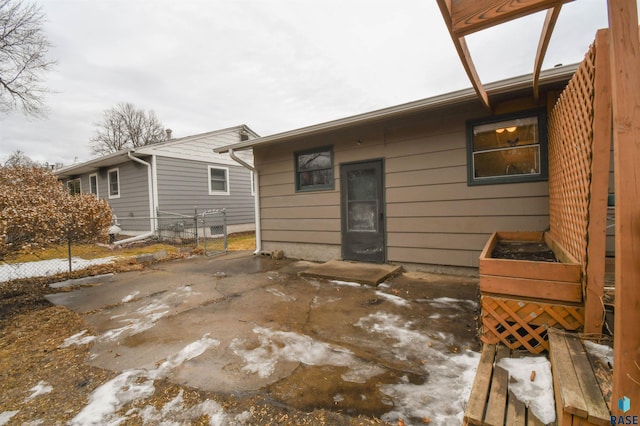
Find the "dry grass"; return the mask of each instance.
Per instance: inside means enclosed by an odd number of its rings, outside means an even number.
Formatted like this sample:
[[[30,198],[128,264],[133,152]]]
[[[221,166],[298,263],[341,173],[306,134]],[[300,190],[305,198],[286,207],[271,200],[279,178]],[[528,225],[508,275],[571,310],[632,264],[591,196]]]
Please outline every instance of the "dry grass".
[[[89,244],[73,244],[71,248],[72,256],[76,256],[85,259],[93,259],[112,256],[116,255],[120,257],[132,257],[145,254],[155,253],[164,250],[170,255],[178,253],[179,249],[173,245],[159,244],[140,245],[124,248],[112,249],[105,245]],[[55,245],[47,248],[29,251],[19,252],[3,260],[5,263],[19,263],[64,258],[68,257],[68,245]],[[255,249],[255,232],[245,232],[243,233],[231,234],[228,238],[228,250],[232,251],[251,250]]]
[[[256,245],[255,232],[247,232],[243,233],[232,234],[228,236],[228,251],[255,250]]]

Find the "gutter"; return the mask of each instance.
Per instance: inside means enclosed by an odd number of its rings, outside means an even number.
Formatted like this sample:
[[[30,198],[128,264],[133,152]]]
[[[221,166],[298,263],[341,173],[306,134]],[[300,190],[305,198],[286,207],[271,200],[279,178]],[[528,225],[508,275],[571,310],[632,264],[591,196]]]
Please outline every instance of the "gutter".
[[[233,149],[229,149],[228,152],[230,158],[245,168],[253,172],[254,196],[254,204],[256,244],[256,249],[252,254],[257,255],[262,251],[261,242],[260,209],[259,175],[257,169],[243,160],[236,156]]]
[[[478,97],[473,87],[452,92],[360,114],[279,133],[213,149],[217,153],[226,153],[232,149],[241,150],[252,148],[258,145],[265,145],[283,142],[345,128],[356,125],[362,125],[382,120],[386,120],[422,112],[456,105],[476,100]],[[495,82],[484,85],[489,96],[497,95],[527,89],[532,86],[532,74],[525,75]],[[567,80],[568,82],[577,69],[579,64],[573,64],[541,71],[539,85],[541,86]]]
[[[150,163],[133,156],[134,150],[129,150],[127,153],[127,157],[131,160],[147,167],[149,199],[150,219],[150,231],[141,235],[118,241],[114,242],[113,245],[119,245],[144,239],[152,236],[156,233],[155,214],[155,202],[152,167]]]

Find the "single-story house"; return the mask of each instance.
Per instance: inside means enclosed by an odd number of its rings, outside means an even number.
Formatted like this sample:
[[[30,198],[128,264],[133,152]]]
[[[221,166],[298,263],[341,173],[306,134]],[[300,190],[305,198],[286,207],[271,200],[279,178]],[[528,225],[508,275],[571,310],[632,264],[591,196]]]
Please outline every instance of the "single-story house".
[[[133,235],[155,231],[159,221],[153,220],[159,211],[179,215],[193,216],[196,209],[201,212],[211,209],[226,209],[228,232],[254,230],[254,212],[255,200],[251,172],[227,156],[212,152],[211,146],[219,147],[256,138],[257,134],[245,125],[233,127],[180,138],[170,139],[163,142],[127,150],[123,150],[85,162],[58,169],[54,172],[72,192],[88,192],[108,201],[124,231]],[[241,154],[241,158],[249,165],[253,162],[251,150]]]
[[[497,230],[542,231],[549,227],[547,144],[546,114],[578,67],[574,65],[556,67],[540,74],[540,96],[534,100],[530,74],[486,85],[494,109],[491,113],[483,107],[473,89],[464,90],[221,147],[213,148],[216,153],[229,153],[232,158],[247,150],[253,150],[255,177],[258,197],[257,222],[257,251],[283,250],[286,256],[318,261],[340,258],[354,261],[389,262],[429,269],[477,268],[479,254],[491,234]]]

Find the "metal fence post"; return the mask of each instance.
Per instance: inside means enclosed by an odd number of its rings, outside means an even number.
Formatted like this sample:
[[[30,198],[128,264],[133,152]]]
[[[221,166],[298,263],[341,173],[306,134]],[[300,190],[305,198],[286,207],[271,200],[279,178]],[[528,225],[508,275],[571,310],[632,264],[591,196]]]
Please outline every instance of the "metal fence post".
[[[68,243],[68,268],[69,266],[68,275],[68,279],[71,279],[72,269],[72,262],[71,243],[71,235],[72,234],[68,233],[68,239],[67,237]]]
[[[199,247],[199,243],[198,224],[198,211],[197,206],[195,206],[194,211],[194,216],[195,236],[195,247],[197,248]]]

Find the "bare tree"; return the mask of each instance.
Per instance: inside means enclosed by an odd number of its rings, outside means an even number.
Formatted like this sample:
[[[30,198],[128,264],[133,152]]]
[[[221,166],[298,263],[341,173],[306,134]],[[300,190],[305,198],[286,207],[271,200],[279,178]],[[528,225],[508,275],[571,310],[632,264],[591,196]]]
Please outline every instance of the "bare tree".
[[[6,159],[4,163],[4,167],[35,167],[40,165],[37,162],[33,160],[22,151],[20,150],[16,150]]]
[[[103,155],[125,149],[139,147],[166,140],[166,133],[162,124],[151,109],[147,112],[129,103],[121,103],[103,113],[103,121],[97,124],[98,128],[96,134],[91,140],[91,148],[95,154]]]
[[[43,74],[51,69],[56,62],[46,58],[50,44],[43,31],[42,26],[45,20],[45,16],[37,5],[24,3],[20,0],[0,0],[0,112],[5,114],[15,110],[21,110],[28,115],[42,115],[45,111],[43,99],[48,90],[43,84]]]

